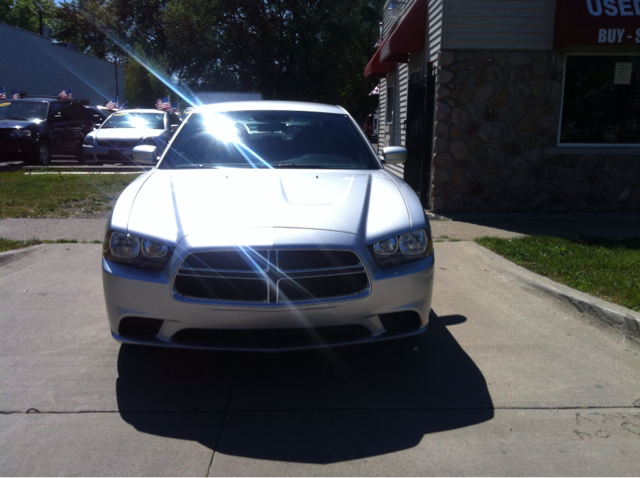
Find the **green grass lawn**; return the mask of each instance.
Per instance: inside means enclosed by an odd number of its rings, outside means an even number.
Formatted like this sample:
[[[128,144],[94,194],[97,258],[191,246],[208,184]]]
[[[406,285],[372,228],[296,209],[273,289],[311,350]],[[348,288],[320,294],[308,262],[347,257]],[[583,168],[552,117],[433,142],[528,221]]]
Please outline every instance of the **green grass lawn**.
[[[621,241],[611,241],[592,239],[581,239],[571,240],[552,237],[527,237],[516,239],[489,238],[479,238],[476,242],[517,264],[560,283],[636,311],[640,311],[640,239]]]
[[[115,200],[126,186],[135,179],[138,175],[121,175],[117,174],[97,175],[77,175],[57,174],[53,175],[35,174],[26,174],[20,171],[0,174],[0,218],[55,218],[78,217],[101,217],[109,213]]]

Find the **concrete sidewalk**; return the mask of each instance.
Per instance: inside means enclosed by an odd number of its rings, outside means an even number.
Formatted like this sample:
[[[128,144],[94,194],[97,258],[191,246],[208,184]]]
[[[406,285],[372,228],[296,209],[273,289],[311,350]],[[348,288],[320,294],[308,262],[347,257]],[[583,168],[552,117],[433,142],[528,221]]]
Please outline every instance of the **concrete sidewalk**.
[[[429,215],[433,232],[434,240],[460,240],[467,241],[486,236],[491,236],[507,238],[529,235],[544,235],[569,238],[578,237],[600,237],[609,239],[640,238],[640,213],[572,214],[520,214],[506,213],[502,214],[490,213],[452,213],[445,216]],[[102,241],[107,219],[11,219],[0,220],[0,237],[15,240],[76,240],[80,242]]]

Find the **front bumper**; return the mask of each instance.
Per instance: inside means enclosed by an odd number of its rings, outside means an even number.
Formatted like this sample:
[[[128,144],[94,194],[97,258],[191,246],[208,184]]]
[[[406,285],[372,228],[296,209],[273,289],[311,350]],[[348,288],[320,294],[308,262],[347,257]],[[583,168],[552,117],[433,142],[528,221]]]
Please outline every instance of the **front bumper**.
[[[121,148],[110,148],[83,144],[82,151],[83,149],[83,158],[86,163],[103,163],[107,162],[109,163],[134,162],[133,155],[133,147]]]
[[[355,252],[360,258],[369,278],[368,292],[355,296],[296,303],[249,304],[180,297],[173,288],[174,278],[187,253],[230,248],[219,245],[215,248],[203,246],[209,242],[203,237],[187,236],[178,245],[164,270],[158,272],[143,270],[103,260],[102,274],[106,306],[113,338],[122,342],[174,347],[237,350],[285,350],[369,342],[418,334],[425,330],[431,308],[433,284],[434,256],[399,266],[387,268],[378,268],[364,243],[355,235],[324,231],[296,231],[288,234],[282,230],[269,247],[281,249],[317,249],[320,243],[323,250],[347,250]]]
[[[35,150],[35,141],[31,138],[16,138],[2,137],[0,140],[0,158],[7,160],[13,159],[22,160],[34,154]]]

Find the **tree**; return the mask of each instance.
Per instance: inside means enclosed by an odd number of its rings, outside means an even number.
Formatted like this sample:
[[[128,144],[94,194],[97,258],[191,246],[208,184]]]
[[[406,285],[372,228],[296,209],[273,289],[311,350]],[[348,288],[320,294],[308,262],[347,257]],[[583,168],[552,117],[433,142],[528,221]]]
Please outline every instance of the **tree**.
[[[39,29],[40,25],[40,12],[41,12],[44,26],[50,26],[51,22],[50,19],[56,8],[54,0],[0,0],[0,17],[4,23],[36,33],[40,33]]]
[[[383,0],[222,0],[224,19],[221,24],[222,57],[220,63],[233,72],[240,89],[261,92],[268,99],[303,100],[341,104],[355,115],[365,114],[372,107],[367,94],[373,86],[363,75],[364,67],[375,50],[374,46],[378,33],[378,22]]]
[[[125,71],[127,98],[132,104],[144,103],[166,95],[171,85],[198,91],[245,91],[262,93],[265,99],[301,100],[341,104],[356,116],[369,113],[374,104],[368,94],[375,82],[363,76],[364,67],[374,51],[383,0],[68,0],[60,5],[55,16],[55,36],[60,41],[76,43],[83,52],[113,61],[121,51],[128,55]],[[0,2],[24,2],[28,0],[0,0]]]
[[[122,64],[125,58],[124,52],[107,36],[105,26],[100,20],[100,11],[106,7],[104,0],[71,0],[60,3],[52,16],[53,22],[53,37],[60,42],[76,44],[80,52],[102,59]]]
[[[149,59],[145,55],[142,47],[138,46],[135,50],[135,57],[129,57],[125,64],[125,73],[126,99],[129,108],[135,108],[138,106],[145,108],[153,108],[155,104],[156,99],[166,96],[171,96],[170,89],[151,72],[144,66],[150,63]]]

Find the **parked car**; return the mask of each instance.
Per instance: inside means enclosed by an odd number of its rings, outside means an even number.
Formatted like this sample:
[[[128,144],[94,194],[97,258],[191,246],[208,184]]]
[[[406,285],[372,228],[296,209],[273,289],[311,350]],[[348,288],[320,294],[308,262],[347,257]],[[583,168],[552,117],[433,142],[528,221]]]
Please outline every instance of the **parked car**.
[[[51,98],[32,97],[15,100],[0,100],[0,157],[9,159],[13,158],[44,166],[50,163],[52,154],[66,154],[81,157],[82,153],[82,143],[85,135],[93,129],[93,124],[83,105],[79,102],[71,100],[62,100]]]
[[[114,112],[103,106],[93,106],[85,105],[85,107],[88,111],[88,113],[92,120],[95,129],[99,128],[102,123]]]
[[[83,145],[83,158],[85,163],[126,162],[133,162],[133,148],[140,144],[148,144],[155,145],[160,149],[164,148],[169,139],[180,123],[180,118],[175,114],[154,109],[136,109],[132,110],[124,110],[113,113],[103,122],[99,128],[86,136]]]
[[[373,141],[377,141],[378,133],[378,113],[373,113],[368,115],[365,121],[362,126],[363,130],[368,138]]]
[[[134,147],[134,157],[139,163],[157,164],[127,187],[116,202],[104,239],[102,267],[103,287],[111,332],[116,340],[129,343],[192,348],[279,350],[368,342],[420,334],[427,326],[432,300],[434,257],[430,226],[416,193],[403,181],[383,168],[383,163],[404,162],[407,150],[398,146],[385,148],[382,162],[353,118],[343,108],[309,103],[259,101],[214,104],[198,107],[185,121],[162,154],[151,144]]]

